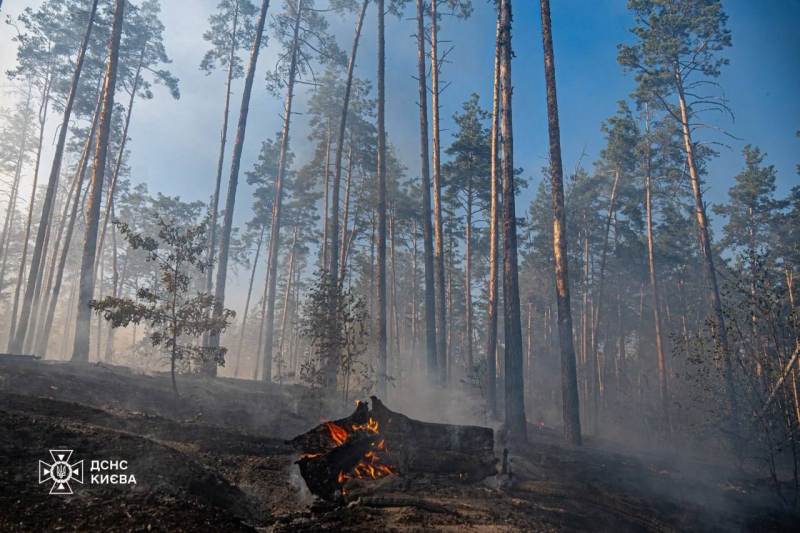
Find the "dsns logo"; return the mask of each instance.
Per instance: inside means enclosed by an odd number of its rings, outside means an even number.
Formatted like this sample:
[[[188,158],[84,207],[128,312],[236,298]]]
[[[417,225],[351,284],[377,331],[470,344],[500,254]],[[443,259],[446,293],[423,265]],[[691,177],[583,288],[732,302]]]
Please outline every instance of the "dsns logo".
[[[64,495],[73,494],[69,481],[76,481],[83,484],[83,460],[70,464],[69,461],[73,451],[71,450],[49,450],[50,454],[53,460],[53,464],[49,464],[44,461],[39,460],[39,484],[50,481],[54,482],[49,494],[59,494]]]

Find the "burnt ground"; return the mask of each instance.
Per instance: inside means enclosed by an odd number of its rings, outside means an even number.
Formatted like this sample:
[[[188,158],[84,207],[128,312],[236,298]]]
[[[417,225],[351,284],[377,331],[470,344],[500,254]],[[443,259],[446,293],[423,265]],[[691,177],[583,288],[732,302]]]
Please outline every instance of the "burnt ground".
[[[530,444],[511,453],[511,477],[500,475],[475,484],[443,476],[394,476],[371,482],[349,482],[347,508],[315,509],[294,463],[299,455],[283,441],[315,426],[326,409],[299,387],[267,387],[260,383],[221,379],[212,382],[188,378],[180,379],[181,399],[172,395],[168,376],[138,375],[124,368],[102,365],[37,362],[24,358],[0,357],[0,531],[229,531],[234,532],[405,531],[799,531],[799,517],[782,510],[764,482],[725,466],[687,457],[622,453],[618,444],[590,439],[582,449],[565,446],[558,430],[530,427]],[[38,484],[38,460],[50,461],[49,449],[74,449],[72,461],[85,460],[84,484],[70,483],[75,494],[64,496],[49,495],[50,483]],[[89,484],[89,460],[126,460],[136,485]]]

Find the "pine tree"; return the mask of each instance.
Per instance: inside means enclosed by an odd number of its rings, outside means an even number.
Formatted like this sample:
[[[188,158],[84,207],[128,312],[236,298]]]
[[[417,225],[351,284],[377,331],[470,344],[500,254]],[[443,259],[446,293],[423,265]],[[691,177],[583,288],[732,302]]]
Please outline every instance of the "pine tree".
[[[90,339],[90,325],[91,311],[88,306],[94,291],[94,282],[93,269],[96,251],[102,190],[105,173],[108,144],[115,95],[118,62],[125,4],[125,0],[115,0],[114,19],[104,86],[103,101],[99,122],[94,164],[88,206],[80,275],[80,284],[78,300],[78,318],[72,356],[72,360],[78,362],[87,362],[89,357]]]
[[[563,419],[565,439],[572,444],[580,445],[582,441],[581,437],[578,393],[570,297],[569,274],[567,251],[567,231],[564,204],[563,170],[561,156],[559,120],[556,87],[552,32],[549,0],[540,0],[547,95],[548,123],[550,146],[550,166],[553,194],[554,229],[553,233],[558,312],[558,322],[561,356],[562,398]]]

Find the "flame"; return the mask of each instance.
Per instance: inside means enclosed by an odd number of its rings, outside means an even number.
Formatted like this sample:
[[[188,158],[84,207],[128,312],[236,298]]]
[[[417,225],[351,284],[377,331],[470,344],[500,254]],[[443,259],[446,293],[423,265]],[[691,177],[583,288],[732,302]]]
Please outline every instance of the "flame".
[[[343,428],[334,423],[330,422],[326,422],[325,424],[331,432],[331,437],[337,445],[341,445],[346,441],[350,434]]]
[[[541,429],[545,428],[545,422],[543,421],[542,420],[539,424],[539,428]]]
[[[371,450],[366,453],[363,460],[348,473],[339,472],[337,479],[340,484],[346,480],[354,477],[360,479],[378,479],[395,473],[396,475],[397,471],[395,467],[380,464],[380,457],[375,451],[388,451],[386,447],[385,440],[381,439],[378,443],[371,443],[375,450]],[[331,433],[331,437],[337,446],[342,444],[354,433],[360,431],[368,431],[377,434],[379,430],[379,425],[377,421],[370,417],[366,423],[362,424],[351,424],[351,431],[334,423],[328,422],[326,425]]]

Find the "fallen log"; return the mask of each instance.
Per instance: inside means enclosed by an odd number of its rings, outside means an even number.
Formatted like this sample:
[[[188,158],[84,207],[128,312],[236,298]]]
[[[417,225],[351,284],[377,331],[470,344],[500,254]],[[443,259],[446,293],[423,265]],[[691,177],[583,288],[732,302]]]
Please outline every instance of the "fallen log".
[[[494,432],[489,428],[430,423],[412,419],[389,409],[376,397],[371,397],[372,410],[366,402],[359,403],[354,413],[345,418],[321,424],[313,429],[286,442],[303,453],[298,463],[302,476],[311,492],[324,500],[343,503],[346,495],[345,483],[349,479],[378,479],[387,475],[404,475],[416,473],[457,476],[463,482],[475,482],[496,474],[498,461],[494,455]]]

